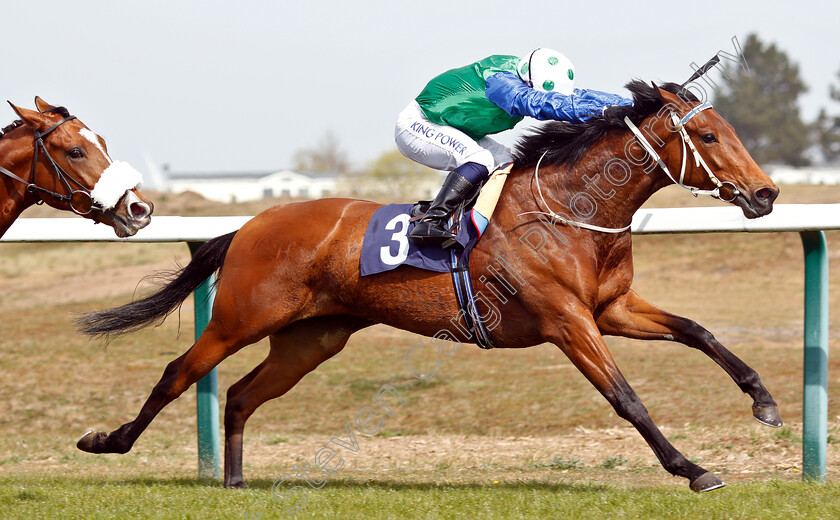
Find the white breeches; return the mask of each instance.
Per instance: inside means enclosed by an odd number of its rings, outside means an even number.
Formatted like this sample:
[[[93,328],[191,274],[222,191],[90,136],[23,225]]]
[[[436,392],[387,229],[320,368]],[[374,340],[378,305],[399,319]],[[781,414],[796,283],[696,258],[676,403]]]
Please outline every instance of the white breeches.
[[[427,120],[416,101],[412,101],[398,116],[395,129],[395,138],[398,149],[407,157],[430,168],[445,171],[451,171],[468,162],[473,162],[484,165],[491,174],[498,166],[513,161],[509,148],[488,137],[476,141],[456,128],[437,124]]]

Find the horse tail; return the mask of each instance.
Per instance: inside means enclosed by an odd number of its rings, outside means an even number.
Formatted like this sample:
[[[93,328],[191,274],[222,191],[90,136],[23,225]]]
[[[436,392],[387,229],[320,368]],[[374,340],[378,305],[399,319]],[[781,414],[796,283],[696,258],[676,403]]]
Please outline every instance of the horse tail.
[[[221,268],[236,231],[210,240],[197,250],[190,261],[185,267],[170,271],[166,271],[150,276],[163,287],[153,294],[119,307],[83,314],[76,319],[77,330],[83,334],[108,341],[113,337],[118,337],[152,325],[159,325],[186,300],[193,291],[210,276]]]

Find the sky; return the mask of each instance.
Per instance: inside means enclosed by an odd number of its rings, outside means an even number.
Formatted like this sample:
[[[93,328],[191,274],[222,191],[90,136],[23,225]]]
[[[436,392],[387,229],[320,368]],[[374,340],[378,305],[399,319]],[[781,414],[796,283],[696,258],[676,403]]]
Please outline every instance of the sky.
[[[296,150],[316,147],[331,131],[354,165],[361,167],[394,148],[393,129],[396,117],[434,75],[493,54],[523,55],[540,46],[566,53],[576,66],[576,86],[629,95],[622,86],[632,79],[684,82],[692,72],[691,63],[702,64],[720,50],[734,53],[733,37],[743,43],[752,31],[765,43],[774,43],[796,63],[810,91],[799,100],[803,117],[811,122],[822,107],[840,114],[840,103],[829,100],[829,84],[840,85],[840,41],[837,37],[840,3],[833,1],[808,1],[594,2],[491,0],[460,2],[454,0],[390,1],[341,0],[277,1],[154,0],[140,1],[42,0],[35,2],[0,0],[0,95],[18,106],[33,108],[34,95],[67,108],[107,141],[112,158],[126,160],[146,174],[147,186],[155,187],[149,175],[166,163],[172,172],[272,171],[292,167]],[[0,127],[16,118],[9,106],[0,110]],[[518,127],[501,138],[510,145],[522,131]]]

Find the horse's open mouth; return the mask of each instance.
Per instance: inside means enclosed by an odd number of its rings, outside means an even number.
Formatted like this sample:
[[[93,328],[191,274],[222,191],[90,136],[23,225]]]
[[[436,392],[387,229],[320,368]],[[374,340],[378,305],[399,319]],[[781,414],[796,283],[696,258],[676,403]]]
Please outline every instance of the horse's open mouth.
[[[152,206],[141,200],[131,191],[126,191],[124,195],[118,202],[115,208],[124,208],[128,215],[122,215],[121,210],[117,211],[113,208],[102,212],[98,220],[112,227],[119,238],[123,238],[133,236],[141,229],[145,227],[151,222]]]
[[[118,214],[112,211],[106,211],[103,215],[102,222],[112,227],[116,235],[120,238],[124,238],[133,236],[141,229],[147,226],[151,221],[151,216],[146,216],[137,220],[129,220]]]
[[[741,208],[746,218],[753,219],[767,215],[772,212],[774,201],[778,192],[777,190],[767,194],[761,193],[765,190],[770,190],[770,188],[765,188],[758,191],[755,195],[748,197],[741,191],[731,203]]]

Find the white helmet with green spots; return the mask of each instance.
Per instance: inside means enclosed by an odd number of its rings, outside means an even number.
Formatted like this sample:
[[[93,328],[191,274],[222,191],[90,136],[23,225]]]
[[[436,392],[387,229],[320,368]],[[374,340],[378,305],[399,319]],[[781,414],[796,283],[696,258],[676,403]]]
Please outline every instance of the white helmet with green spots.
[[[519,77],[527,84],[535,89],[548,92],[556,92],[566,95],[572,94],[574,87],[574,67],[570,60],[561,53],[550,49],[539,48],[535,50],[528,56],[520,59],[517,69]]]

